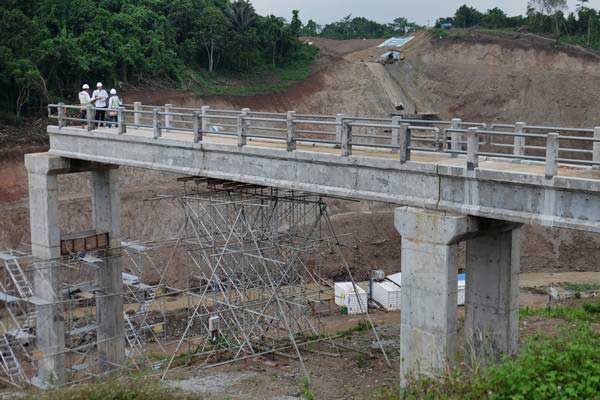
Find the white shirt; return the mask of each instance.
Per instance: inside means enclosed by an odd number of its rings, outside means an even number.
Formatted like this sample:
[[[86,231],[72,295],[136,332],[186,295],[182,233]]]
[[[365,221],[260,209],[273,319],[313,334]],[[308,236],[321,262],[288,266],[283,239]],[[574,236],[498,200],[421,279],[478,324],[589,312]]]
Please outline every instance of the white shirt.
[[[95,101],[95,106],[99,108],[103,108],[106,107],[106,99],[108,98],[108,94],[107,93],[104,89],[99,89],[101,90],[95,89],[92,95],[92,97],[98,98]]]
[[[108,102],[109,106],[109,108],[114,109],[115,109],[119,108],[122,103],[118,95],[114,95],[110,97]]]
[[[79,99],[81,107],[81,110],[85,110],[87,105],[88,104],[89,104],[91,99],[89,94],[86,90],[79,92]]]

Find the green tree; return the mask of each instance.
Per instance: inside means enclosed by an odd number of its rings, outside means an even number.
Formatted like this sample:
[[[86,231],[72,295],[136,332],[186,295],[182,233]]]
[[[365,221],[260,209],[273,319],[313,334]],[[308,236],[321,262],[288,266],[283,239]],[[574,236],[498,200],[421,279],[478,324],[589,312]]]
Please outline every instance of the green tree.
[[[474,8],[463,5],[457,10],[453,19],[455,27],[467,28],[479,25],[482,19],[482,15],[479,11]]]
[[[239,0],[232,2],[226,10],[226,15],[231,25],[236,31],[241,32],[247,29],[255,24],[257,19],[257,15],[254,8],[251,3],[245,0]]]
[[[226,19],[222,12],[217,8],[213,6],[206,7],[198,20],[199,27],[198,34],[199,41],[204,47],[208,60],[208,67],[209,73],[213,71],[215,63],[215,53],[222,45],[225,40],[226,30]]]
[[[318,36],[320,32],[321,28],[321,26],[317,24],[314,20],[310,19],[309,20],[303,27],[301,31],[301,34],[305,36]]]
[[[302,23],[299,17],[299,10],[293,10],[292,13],[292,18],[291,22],[289,26],[290,34],[295,37],[298,37],[301,31],[302,27]]]

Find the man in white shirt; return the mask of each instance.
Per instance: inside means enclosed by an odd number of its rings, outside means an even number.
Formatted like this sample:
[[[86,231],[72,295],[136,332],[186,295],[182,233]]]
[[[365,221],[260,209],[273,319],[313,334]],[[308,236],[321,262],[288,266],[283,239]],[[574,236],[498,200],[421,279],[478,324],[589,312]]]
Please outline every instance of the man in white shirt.
[[[80,112],[79,117],[82,121],[81,122],[81,129],[85,128],[85,121],[87,118],[87,105],[92,101],[89,94],[89,84],[83,84],[82,89],[78,95],[80,103]]]
[[[98,82],[95,90],[92,95],[93,99],[92,101],[95,101],[95,107],[97,108],[96,113],[96,120],[100,121],[104,121],[106,112],[107,102],[108,96],[107,92],[103,88],[102,82]],[[97,125],[98,127],[98,122]]]
[[[112,88],[110,91],[111,96],[108,101],[108,122],[109,120],[108,126],[109,128],[113,126],[118,126],[117,122],[118,120],[118,109],[123,104],[117,93],[116,89]]]

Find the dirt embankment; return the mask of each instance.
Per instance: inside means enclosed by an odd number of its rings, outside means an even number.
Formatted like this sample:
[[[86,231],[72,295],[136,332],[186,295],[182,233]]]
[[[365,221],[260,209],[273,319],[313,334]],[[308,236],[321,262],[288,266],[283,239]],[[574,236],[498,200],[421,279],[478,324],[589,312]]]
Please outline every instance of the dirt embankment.
[[[286,93],[241,97],[229,96],[201,98],[191,93],[176,91],[129,90],[124,95],[126,102],[141,101],[146,104],[171,104],[186,107],[208,104],[215,108],[232,108],[249,107],[256,110],[275,111],[293,110],[310,113],[388,116],[393,110],[395,95],[401,96],[422,110],[437,111],[444,117],[461,117],[466,120],[542,123],[577,126],[594,126],[600,111],[600,103],[593,101],[600,90],[600,65],[597,56],[572,48],[558,49],[546,40],[528,36],[497,37],[488,34],[459,32],[446,39],[437,39],[423,33],[407,48],[405,62],[377,69],[383,76],[375,76],[369,65],[385,50],[376,47],[381,41],[338,41],[310,38],[321,50],[321,56],[310,79],[295,86]],[[356,239],[344,249],[345,257],[360,280],[371,268],[382,268],[391,272],[399,267],[400,240],[393,226],[392,206],[368,203],[342,204],[334,201],[330,210],[336,215],[333,219],[339,233],[353,233]],[[600,236],[572,231],[526,226],[522,248],[523,271],[584,270],[600,271]],[[29,229],[26,190],[26,177],[22,161],[22,153],[45,150],[45,143],[28,135],[27,130],[17,146],[4,144],[1,149],[0,167],[4,173],[0,175],[0,248],[28,241]],[[124,169],[122,183],[124,232],[149,237],[167,232],[176,206],[152,207],[142,199],[158,192],[168,192],[178,188],[172,176],[145,171]],[[88,181],[80,177],[62,179],[61,220],[65,231],[85,228],[89,223]],[[332,267],[331,276],[343,276],[343,268]],[[148,225],[150,219],[157,223]]]

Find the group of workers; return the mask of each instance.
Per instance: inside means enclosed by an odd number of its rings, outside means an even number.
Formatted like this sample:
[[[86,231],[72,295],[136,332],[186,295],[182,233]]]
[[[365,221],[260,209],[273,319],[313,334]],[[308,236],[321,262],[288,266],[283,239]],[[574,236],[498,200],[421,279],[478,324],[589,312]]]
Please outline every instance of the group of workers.
[[[98,82],[91,96],[89,92],[90,88],[88,84],[83,84],[81,93],[79,91],[79,101],[81,106],[80,113],[80,119],[85,120],[87,119],[87,105],[94,105],[95,115],[91,117],[96,121],[95,124],[97,126],[106,124],[106,127],[117,126],[118,114],[118,109],[122,104],[122,102],[114,88],[110,90],[110,97],[103,87],[102,83]],[[86,124],[82,123],[82,129]]]

